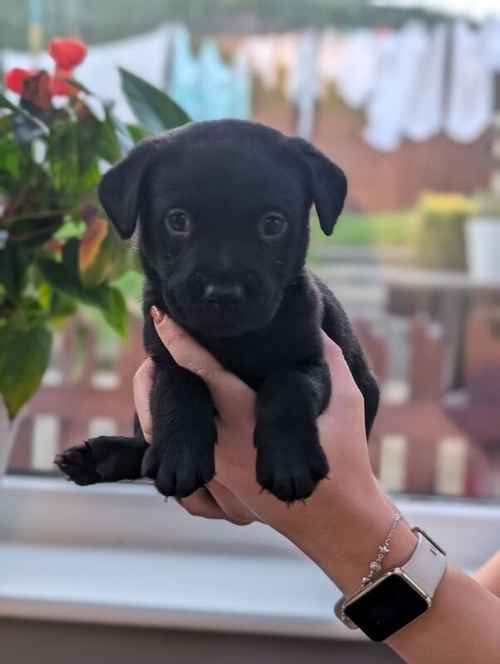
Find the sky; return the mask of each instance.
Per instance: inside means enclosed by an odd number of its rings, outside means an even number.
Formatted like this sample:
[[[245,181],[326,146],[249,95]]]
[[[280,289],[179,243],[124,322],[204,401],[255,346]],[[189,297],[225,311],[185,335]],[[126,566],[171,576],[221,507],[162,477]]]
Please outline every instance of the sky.
[[[500,18],[500,0],[385,0],[382,2],[378,1],[378,4],[388,4],[418,6],[426,6],[446,11],[459,12],[475,17],[480,18],[490,15],[496,15]]]

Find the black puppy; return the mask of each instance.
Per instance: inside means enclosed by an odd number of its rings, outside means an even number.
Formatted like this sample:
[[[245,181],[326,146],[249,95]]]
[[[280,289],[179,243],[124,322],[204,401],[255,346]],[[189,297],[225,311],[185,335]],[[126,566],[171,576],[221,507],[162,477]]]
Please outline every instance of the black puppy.
[[[322,230],[329,236],[343,207],[347,185],[343,172],[310,144],[256,123],[227,120],[190,124],[141,143],[103,177],[99,190],[102,205],[123,238],[129,238],[138,226],[139,247],[146,279],[144,295],[144,344],[156,366],[151,398],[153,426],[151,446],[146,445],[136,419],[136,438],[99,437],[64,452],[56,461],[63,472],[80,485],[150,477],[164,496],[186,497],[214,477],[215,414],[209,391],[200,377],[178,366],[158,338],[149,314],[152,304],[165,311],[216,356],[221,363],[257,391],[255,442],[257,450],[257,479],[262,486],[284,501],[307,498],[330,470],[318,439],[316,419],[330,400],[329,373],[322,354],[321,328],[342,348],[356,382],[364,396],[366,427],[369,433],[378,407],[378,388],[342,307],[323,283],[304,268],[309,235],[309,211],[314,202]]]

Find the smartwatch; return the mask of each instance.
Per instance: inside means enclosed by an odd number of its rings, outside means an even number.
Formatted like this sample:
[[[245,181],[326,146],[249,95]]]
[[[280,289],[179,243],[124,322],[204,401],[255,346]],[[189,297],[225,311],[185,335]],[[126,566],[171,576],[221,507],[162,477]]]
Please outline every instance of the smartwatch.
[[[431,607],[433,596],[446,570],[446,552],[438,545],[420,528],[411,528],[417,536],[417,544],[409,560],[404,564],[386,573],[362,589],[347,600],[343,597],[336,603],[335,614],[351,629],[361,629],[372,641],[383,641],[416,619]]]

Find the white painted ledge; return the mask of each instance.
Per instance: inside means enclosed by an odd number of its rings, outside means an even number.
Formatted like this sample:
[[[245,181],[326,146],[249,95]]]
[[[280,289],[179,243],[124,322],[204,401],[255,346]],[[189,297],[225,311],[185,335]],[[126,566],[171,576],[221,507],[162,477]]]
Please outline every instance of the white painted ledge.
[[[173,502],[166,505],[149,485],[127,484],[80,489],[63,481],[27,478],[7,478],[0,488],[0,616],[4,617],[241,632],[346,639],[363,639],[362,633],[349,631],[333,616],[333,605],[340,594],[324,574],[283,538],[260,524],[239,528],[223,522],[193,519]],[[500,547],[500,504],[401,500],[396,502],[411,523],[425,527],[448,551],[452,560],[471,570]]]
[[[359,633],[350,632],[336,620],[332,607],[339,593],[318,569],[302,560],[186,552],[166,553],[4,544],[0,549],[0,568],[5,572],[0,584],[0,616],[7,617],[174,628],[178,628],[335,638],[360,637]]]

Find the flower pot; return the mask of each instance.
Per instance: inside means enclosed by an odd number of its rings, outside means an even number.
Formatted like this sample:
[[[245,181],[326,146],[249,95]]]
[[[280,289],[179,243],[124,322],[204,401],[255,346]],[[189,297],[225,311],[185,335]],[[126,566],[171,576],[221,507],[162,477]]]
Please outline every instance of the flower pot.
[[[469,272],[470,276],[476,281],[483,283],[489,283],[500,284],[500,219],[492,217],[477,217],[468,221],[466,225],[466,238],[467,260]]]
[[[1,485],[2,478],[6,472],[10,456],[14,443],[19,425],[25,410],[20,411],[14,420],[10,420],[3,400],[0,395],[0,483]]]

